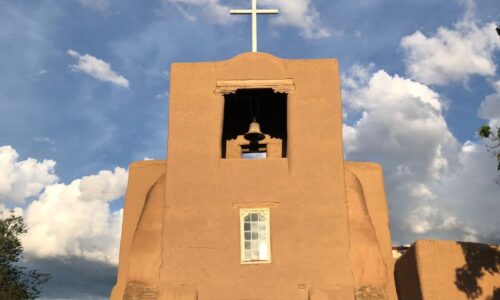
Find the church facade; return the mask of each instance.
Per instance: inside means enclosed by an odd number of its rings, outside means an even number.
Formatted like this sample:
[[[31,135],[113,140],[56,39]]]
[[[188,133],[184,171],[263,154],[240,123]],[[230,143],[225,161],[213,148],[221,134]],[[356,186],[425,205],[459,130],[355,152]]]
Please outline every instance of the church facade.
[[[381,165],[373,163],[344,161],[342,144],[342,109],[338,63],[333,59],[295,60],[281,59],[266,53],[245,53],[226,61],[195,63],[174,63],[171,68],[168,138],[168,156],[166,161],[141,161],[130,164],[128,189],[126,194],[117,283],[113,289],[110,299],[243,300],[297,299],[304,300],[397,299],[396,294],[389,222]]]

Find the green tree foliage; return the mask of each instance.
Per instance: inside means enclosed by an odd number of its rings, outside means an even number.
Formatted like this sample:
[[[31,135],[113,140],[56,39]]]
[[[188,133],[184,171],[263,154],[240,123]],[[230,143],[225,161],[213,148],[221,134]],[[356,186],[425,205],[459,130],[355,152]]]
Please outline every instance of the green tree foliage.
[[[496,159],[498,164],[497,166],[497,170],[500,171],[500,128],[496,128],[496,133],[490,126],[486,125],[483,125],[479,130],[478,135],[482,138],[487,140],[487,144],[486,145],[488,149],[488,150]],[[500,179],[496,181],[500,183]]]
[[[23,221],[23,218],[19,216],[14,216],[12,211],[8,218],[0,220],[0,299],[18,300],[35,299],[40,295],[42,285],[50,279],[50,274],[41,273],[36,270],[28,270],[24,267],[20,266],[19,262],[22,257],[23,248],[19,239],[20,235],[27,232],[27,228]]]

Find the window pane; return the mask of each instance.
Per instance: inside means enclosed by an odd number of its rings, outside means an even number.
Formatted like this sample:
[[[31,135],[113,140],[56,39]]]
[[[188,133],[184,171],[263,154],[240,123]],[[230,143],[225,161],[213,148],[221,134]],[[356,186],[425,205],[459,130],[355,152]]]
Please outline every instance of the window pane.
[[[251,241],[251,249],[255,250],[258,249],[258,245],[257,241]]]
[[[249,241],[245,241],[245,249],[250,249],[251,247],[251,242]]]
[[[261,222],[259,222],[259,229],[257,230],[262,231],[266,231],[266,224]]]
[[[263,241],[261,241],[259,245],[259,259],[262,260],[267,260],[268,258],[268,252],[267,243]]]
[[[258,238],[258,232],[251,232],[251,239],[253,240],[257,240]]]
[[[258,230],[259,226],[258,226],[259,224],[257,223],[252,223],[251,226],[251,230],[254,231],[258,231],[259,229]]]
[[[249,232],[245,232],[244,234],[245,240],[250,240],[251,238],[251,233]]]
[[[244,231],[250,231],[250,223],[246,222],[244,224]]]
[[[265,215],[261,213],[259,215],[259,221],[265,221],[266,219]]]
[[[245,216],[244,219],[245,222],[249,222],[250,220],[250,214],[249,214]]]
[[[251,221],[258,221],[258,213],[252,213],[250,214],[251,216]]]
[[[259,251],[257,250],[252,249],[251,252],[251,259],[254,260],[258,260],[259,258]]]

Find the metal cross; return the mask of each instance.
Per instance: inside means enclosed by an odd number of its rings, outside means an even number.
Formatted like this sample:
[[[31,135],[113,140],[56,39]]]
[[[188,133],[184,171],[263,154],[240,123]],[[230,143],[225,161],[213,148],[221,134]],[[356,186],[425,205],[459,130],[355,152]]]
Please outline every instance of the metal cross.
[[[257,0],[252,0],[252,8],[250,9],[238,9],[230,10],[231,15],[232,14],[251,14],[252,16],[252,52],[257,52],[257,14],[276,14],[280,12],[276,9],[257,9]]]

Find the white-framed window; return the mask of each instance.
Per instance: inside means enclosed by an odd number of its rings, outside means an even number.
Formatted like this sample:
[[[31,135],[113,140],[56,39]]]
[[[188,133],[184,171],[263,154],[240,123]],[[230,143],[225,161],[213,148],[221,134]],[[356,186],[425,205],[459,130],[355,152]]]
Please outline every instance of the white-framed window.
[[[241,208],[240,211],[241,262],[242,264],[261,263],[271,263],[270,231],[270,212],[269,208]]]

